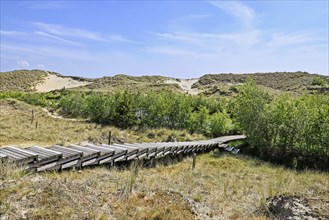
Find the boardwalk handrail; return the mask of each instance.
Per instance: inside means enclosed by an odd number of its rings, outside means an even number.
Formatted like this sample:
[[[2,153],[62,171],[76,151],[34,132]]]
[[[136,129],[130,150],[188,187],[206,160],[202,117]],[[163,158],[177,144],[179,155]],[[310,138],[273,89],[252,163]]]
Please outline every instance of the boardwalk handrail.
[[[61,170],[75,167],[79,168],[91,165],[106,164],[113,165],[117,162],[122,161],[127,161],[146,158],[147,159],[159,158],[168,155],[172,155],[179,156],[194,153],[208,152],[218,147],[224,146],[222,144],[235,140],[240,140],[245,139],[245,135],[230,135],[207,140],[183,142],[169,142],[122,144],[114,144],[110,145],[104,144],[99,145],[89,144],[83,146],[75,145],[70,145],[67,147],[56,145],[50,147],[46,147],[33,146],[25,148],[18,148],[14,146],[11,146],[0,148],[0,161],[2,162],[10,160],[22,164],[26,164],[26,169],[35,171],[54,170]]]

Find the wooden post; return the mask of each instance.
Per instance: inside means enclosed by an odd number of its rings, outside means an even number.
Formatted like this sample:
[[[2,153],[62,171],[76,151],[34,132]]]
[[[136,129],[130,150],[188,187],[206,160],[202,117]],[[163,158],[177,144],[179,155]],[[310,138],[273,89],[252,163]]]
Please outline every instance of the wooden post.
[[[36,122],[35,127],[36,130],[38,127],[38,122]]]
[[[196,153],[193,153],[192,158],[193,159],[192,166],[192,170],[194,170],[196,165]]]
[[[113,132],[109,131],[108,140],[108,145],[111,145],[112,133]]]
[[[150,167],[154,167],[155,165],[155,156],[152,156],[150,159]]]
[[[34,110],[32,110],[31,124],[32,125],[34,118]]]

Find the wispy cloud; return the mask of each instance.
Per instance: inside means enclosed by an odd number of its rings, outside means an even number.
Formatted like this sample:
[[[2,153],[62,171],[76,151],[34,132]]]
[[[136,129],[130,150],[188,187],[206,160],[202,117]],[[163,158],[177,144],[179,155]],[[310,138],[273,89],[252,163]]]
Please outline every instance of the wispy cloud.
[[[3,36],[19,36],[26,35],[27,33],[19,31],[10,31],[0,30],[0,34]]]
[[[33,32],[37,35],[51,39],[56,41],[57,42],[58,42],[71,45],[78,46],[82,46],[83,44],[73,41],[64,39],[59,37],[45,32],[39,31],[38,31]]]
[[[272,47],[281,46],[287,46],[294,45],[311,42],[315,40],[316,38],[315,34],[309,31],[303,31],[305,32],[291,33],[276,33],[272,34],[270,41],[268,45],[269,46],[274,46]]]
[[[188,32],[177,32],[155,33],[153,34],[158,39],[157,43],[152,47],[148,47],[146,51],[148,52],[174,56],[184,55],[195,56],[208,56],[219,55],[240,54],[249,53],[251,50],[255,52],[260,51],[268,53],[277,53],[281,51],[292,51],[310,45],[313,49],[315,45],[324,44],[313,31],[295,32],[288,33],[271,30],[254,29],[252,30],[244,31],[233,33],[210,33]]]
[[[189,45],[200,51],[203,50],[215,51],[219,49],[221,50],[227,48],[235,48],[237,47],[241,49],[249,49],[255,45],[259,44],[262,40],[262,36],[264,33],[260,30],[253,30],[249,31],[234,33],[223,34],[211,33],[187,32],[160,33],[155,33],[159,40],[166,41],[176,42],[176,45],[180,46],[185,45]]]
[[[76,28],[70,28],[59,25],[54,24],[50,24],[38,22],[34,22],[33,25],[44,31],[54,35],[61,36],[66,36],[71,37],[80,38],[97,41],[108,42],[128,42],[130,41],[126,39],[122,36],[117,34],[103,34],[82,29]]]
[[[209,3],[218,8],[233,16],[238,18],[247,25],[251,25],[254,22],[256,15],[255,11],[250,7],[240,2],[234,1],[209,1]]]

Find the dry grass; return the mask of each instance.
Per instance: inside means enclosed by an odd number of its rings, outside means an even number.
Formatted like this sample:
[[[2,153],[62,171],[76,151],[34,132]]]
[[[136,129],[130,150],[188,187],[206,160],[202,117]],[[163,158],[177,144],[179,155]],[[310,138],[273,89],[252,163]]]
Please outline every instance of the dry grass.
[[[0,91],[13,91],[11,90],[20,91],[34,91],[34,87],[39,83],[46,78],[47,74],[47,72],[46,71],[38,70],[15,70],[17,71],[5,72],[0,72]]]
[[[55,144],[66,145],[70,143],[92,142],[95,143],[107,143],[108,139],[108,133],[111,129],[114,142],[140,142],[161,141],[165,141],[172,136],[177,140],[194,140],[203,139],[204,136],[195,134],[191,135],[184,131],[174,131],[163,129],[142,131],[134,130],[120,130],[114,127],[98,125],[98,124],[79,121],[60,119],[51,117],[40,108],[12,99],[0,100],[0,133],[1,137],[0,142],[0,146],[9,145],[9,144],[23,146],[37,144],[43,146]],[[35,117],[31,125],[32,111],[33,109],[35,113]],[[38,123],[38,127],[36,129],[36,122]]]
[[[307,92],[309,88],[313,87],[312,83],[313,83],[315,77],[317,77],[325,82],[329,83],[329,79],[328,77],[315,74],[309,74],[305,72],[276,72],[272,73],[266,73],[244,74],[208,74],[203,76],[199,79],[198,83],[193,86],[206,92],[204,93],[210,95],[217,91],[217,93],[226,93],[225,85],[238,85],[244,83],[249,77],[255,80],[257,84],[265,87],[274,92],[287,91],[299,94]],[[214,87],[219,84],[222,85],[218,88]]]
[[[328,198],[329,182],[329,174],[306,171],[301,173],[279,167],[275,167],[259,161],[244,157],[218,156],[218,154],[211,153],[197,157],[197,165],[195,170],[191,171],[192,159],[188,158],[179,163],[168,166],[158,164],[155,168],[139,169],[137,176],[134,169],[122,170],[115,168],[110,169],[105,167],[89,168],[79,171],[65,171],[61,173],[40,173],[28,175],[15,181],[8,179],[5,187],[1,187],[0,198],[1,205],[0,214],[9,218],[50,219],[165,219],[266,219],[264,212],[259,212],[263,205],[265,197],[282,194],[292,195],[297,194],[312,198]],[[131,180],[133,174],[136,178],[133,183],[133,192],[128,196],[122,198],[122,194]]]
[[[165,80],[169,78],[165,77],[159,76],[139,76],[139,77],[120,74],[112,77],[106,77],[95,79],[92,84],[72,89],[75,90],[88,90],[99,91],[114,92],[120,90],[127,90],[134,93],[141,92],[159,92],[157,91],[183,92],[181,88],[178,85],[165,83]]]

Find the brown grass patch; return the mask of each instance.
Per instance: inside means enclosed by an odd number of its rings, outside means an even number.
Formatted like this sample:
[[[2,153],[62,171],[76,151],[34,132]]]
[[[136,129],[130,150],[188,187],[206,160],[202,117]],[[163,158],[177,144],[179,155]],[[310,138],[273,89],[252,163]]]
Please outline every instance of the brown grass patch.
[[[122,194],[131,178],[133,170],[119,170],[115,168],[98,167],[84,169],[80,171],[66,171],[59,173],[51,172],[28,175],[17,179],[13,177],[6,180],[6,184],[0,187],[0,215],[12,218],[27,217],[31,219],[61,219],[65,218],[74,219],[114,219],[191,219],[195,218],[200,219],[267,219],[263,209],[266,197],[280,195],[298,195],[308,198],[315,198],[324,199],[328,198],[329,186],[328,181],[329,177],[327,173],[314,172],[310,171],[298,172],[280,167],[275,167],[266,163],[246,157],[216,156],[217,154],[210,153],[197,157],[196,169],[191,171],[192,159],[188,158],[179,163],[168,166],[158,164],[155,168],[140,169],[134,183],[134,189],[131,195],[123,199]]]

